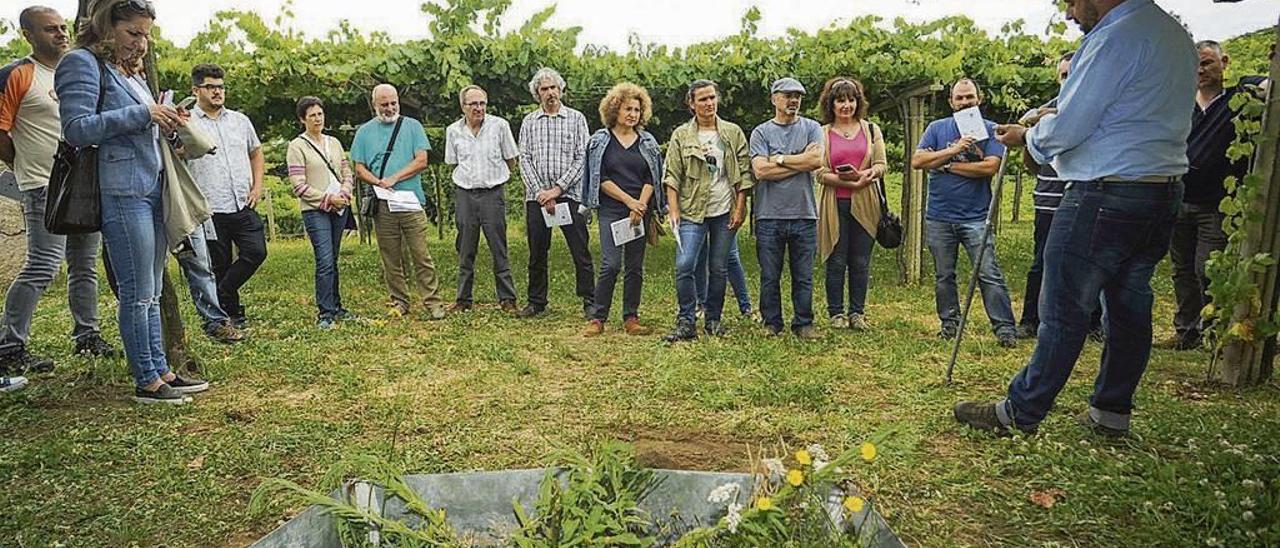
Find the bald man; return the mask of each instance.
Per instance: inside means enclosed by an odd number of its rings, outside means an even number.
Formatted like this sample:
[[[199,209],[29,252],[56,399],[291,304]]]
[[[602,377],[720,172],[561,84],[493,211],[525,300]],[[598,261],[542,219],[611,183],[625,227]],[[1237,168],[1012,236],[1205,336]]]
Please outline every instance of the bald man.
[[[402,199],[383,200],[374,198],[364,205],[373,217],[384,277],[390,295],[389,314],[398,317],[409,313],[410,305],[404,261],[404,248],[408,248],[427,318],[435,320],[444,318],[446,313],[439,295],[439,286],[433,261],[427,246],[428,221],[422,206],[426,201],[420,175],[428,165],[428,152],[431,147],[421,122],[401,115],[397,89],[387,84],[381,84],[373,88],[371,102],[376,117],[359,127],[352,145],[351,155],[358,178],[367,185],[395,192],[394,196]]]

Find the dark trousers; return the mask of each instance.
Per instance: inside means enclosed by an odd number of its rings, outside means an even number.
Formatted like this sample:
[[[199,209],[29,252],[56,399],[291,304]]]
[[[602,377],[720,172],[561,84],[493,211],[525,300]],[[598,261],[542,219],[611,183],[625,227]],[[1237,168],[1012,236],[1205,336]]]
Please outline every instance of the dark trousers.
[[[1025,286],[1023,307],[1019,325],[1031,328],[1037,328],[1040,322],[1039,315],[1039,305],[1044,267],[1044,250],[1054,216],[1052,211],[1036,210],[1034,221],[1034,255],[1033,262],[1028,272]],[[1101,328],[1102,318],[1102,307],[1098,305],[1090,320],[1090,331],[1095,331]]]
[[[813,264],[817,249],[816,219],[761,219],[756,221],[757,235],[757,255],[760,266],[761,285],[760,306],[764,325],[774,331],[780,331],[784,325],[781,297],[781,281],[784,259],[789,261],[791,280],[791,296],[793,309],[792,330],[813,324],[814,319],[812,305],[813,275]]]
[[[549,256],[553,232],[552,228],[547,227],[542,214],[543,208],[535,201],[526,202],[526,233],[529,244],[528,279],[528,304],[536,308],[545,308],[548,303]],[[574,223],[560,227],[573,260],[577,295],[587,307],[594,305],[594,283],[593,260],[589,247],[589,233],[585,216],[579,212],[579,202],[560,198],[557,202],[567,204]]]
[[[626,214],[620,215],[600,208],[598,220],[599,239],[601,243],[601,261],[595,289],[593,319],[605,322],[608,318],[618,275],[623,274],[623,319],[637,317],[642,292],[644,263],[647,243],[645,238],[634,239],[620,247],[615,245],[610,225],[622,219],[627,218]]]
[[[1172,266],[1174,287],[1177,307],[1174,319],[1174,326],[1177,333],[1184,336],[1197,336],[1200,331],[1200,310],[1211,301],[1207,291],[1210,282],[1205,272],[1205,264],[1211,252],[1225,249],[1228,240],[1221,226],[1226,215],[1218,211],[1218,206],[1183,203],[1174,226],[1169,250]]]
[[[1105,294],[1107,339],[1090,403],[1099,422],[1125,426],[1133,406],[1133,396],[1150,358],[1153,296],[1149,281],[1169,246],[1170,237],[1181,199],[1182,184],[1073,182],[1069,185],[1052,224],[1045,248],[1044,276],[1040,304],[1041,330],[1030,362],[1012,379],[1008,391],[1009,410],[1015,423],[1029,426],[1042,422],[1065,385],[1084,345],[1090,315],[1096,307],[1100,290]]]
[[[875,240],[852,215],[850,206],[851,200],[841,198],[837,203],[839,230],[839,240],[825,264],[826,296],[828,312],[831,316],[845,314],[844,289],[847,280],[849,298],[847,315],[865,314],[865,303],[869,285],[871,257]]]
[[[218,300],[224,311],[232,317],[244,317],[244,309],[241,303],[239,291],[265,261],[267,254],[264,222],[256,211],[247,207],[235,213],[215,213],[212,217],[218,239],[207,241],[218,289]],[[236,252],[233,260],[233,245]]]
[[[474,267],[480,236],[482,232],[491,251],[498,302],[514,302],[516,298],[515,289],[509,263],[506,230],[505,200],[503,194],[503,185],[487,189],[467,190],[455,186],[456,220],[458,231],[455,247],[459,257],[459,278],[456,301],[470,305],[473,301]]]

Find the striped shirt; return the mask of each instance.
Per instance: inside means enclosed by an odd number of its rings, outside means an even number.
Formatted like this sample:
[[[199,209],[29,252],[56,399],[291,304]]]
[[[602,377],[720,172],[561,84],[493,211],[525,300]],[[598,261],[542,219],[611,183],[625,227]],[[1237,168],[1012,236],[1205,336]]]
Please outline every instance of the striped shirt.
[[[590,136],[586,118],[580,111],[562,105],[556,115],[548,114],[541,109],[529,113],[523,120],[520,130],[520,166],[525,185],[525,201],[535,201],[537,192],[556,186],[561,188],[563,198],[581,203],[581,183],[587,143]]]
[[[478,133],[472,133],[463,117],[446,128],[445,164],[456,166],[452,174],[453,183],[462,189],[473,190],[492,188],[504,184],[511,176],[506,160],[518,158],[518,151],[508,123],[504,119],[486,114]]]
[[[1036,185],[1033,191],[1033,201],[1036,211],[1042,211],[1050,213],[1056,212],[1061,202],[1067,181],[1060,178],[1050,165],[1043,165],[1037,177]]]

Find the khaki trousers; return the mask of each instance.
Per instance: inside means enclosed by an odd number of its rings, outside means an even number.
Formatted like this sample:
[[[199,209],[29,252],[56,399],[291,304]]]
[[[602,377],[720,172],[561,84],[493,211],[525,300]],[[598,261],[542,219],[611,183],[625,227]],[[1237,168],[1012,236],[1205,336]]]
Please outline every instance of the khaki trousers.
[[[410,306],[404,262],[404,251],[407,246],[414,270],[424,306],[429,308],[442,306],[434,263],[427,247],[428,221],[424,211],[391,212],[386,202],[381,201],[375,219],[375,231],[385,280],[393,303],[406,309]]]

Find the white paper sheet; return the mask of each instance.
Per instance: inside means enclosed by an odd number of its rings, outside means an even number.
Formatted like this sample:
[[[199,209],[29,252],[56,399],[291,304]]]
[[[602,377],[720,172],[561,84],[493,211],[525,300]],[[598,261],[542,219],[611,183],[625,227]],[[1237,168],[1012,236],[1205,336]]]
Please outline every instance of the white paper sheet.
[[[568,204],[563,202],[556,205],[554,215],[548,214],[545,208],[539,208],[543,216],[546,227],[551,228],[572,224],[573,220],[571,214],[570,209]]]
[[[387,201],[389,210],[395,212],[422,211],[423,209],[416,196],[412,191],[388,189],[374,185],[373,189],[377,198]]]
[[[683,250],[682,240],[679,229],[678,225],[674,219],[669,220],[669,228],[671,229],[675,243],[676,241],[678,251],[682,252]]]
[[[642,222],[634,226],[631,225],[630,217],[618,220],[610,225],[611,231],[615,245],[619,247],[627,243],[645,236],[645,223]]]
[[[958,126],[959,132],[962,137],[970,137],[977,141],[987,140],[990,137],[979,107],[975,106],[954,113],[953,116]]]

